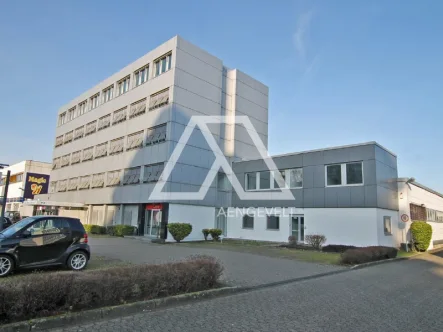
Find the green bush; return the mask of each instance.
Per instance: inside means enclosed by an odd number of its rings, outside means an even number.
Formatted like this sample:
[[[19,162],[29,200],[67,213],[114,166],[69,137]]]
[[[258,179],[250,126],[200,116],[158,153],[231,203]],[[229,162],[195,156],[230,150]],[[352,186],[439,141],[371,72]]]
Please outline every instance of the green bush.
[[[186,293],[196,292],[216,287],[223,270],[222,266],[214,257],[198,256],[183,261],[165,264],[151,265],[146,264],[115,267],[97,270],[86,270],[81,273],[73,272],[61,272],[33,273],[14,278],[12,282],[5,281],[0,283],[0,324],[8,323],[21,320],[27,320],[44,316],[55,315],[105,306],[115,305],[140,300],[152,299]]]
[[[397,256],[398,249],[390,247],[380,246],[371,246],[369,247],[364,247],[346,250],[345,252],[341,254],[341,263],[343,264],[350,265],[359,264],[386,259],[393,258]]]
[[[208,236],[210,233],[210,229],[203,229],[202,232],[204,236],[205,241],[206,241]]]
[[[106,232],[106,227],[105,227],[98,225],[91,225],[87,224],[89,225],[83,225],[85,230],[88,234],[105,234]]]
[[[173,237],[176,242],[179,242],[188,236],[192,231],[192,225],[188,223],[171,223],[167,225],[169,231]]]
[[[414,221],[411,225],[411,232],[414,246],[417,251],[426,251],[429,247],[432,236],[432,229],[431,225],[423,221]]]
[[[210,228],[209,233],[213,239],[213,240],[218,241],[220,237],[222,234],[222,230],[220,229],[211,229]]]
[[[113,236],[121,236],[119,237],[125,236],[134,235],[135,229],[135,227],[134,226],[126,225],[112,225],[114,226],[110,226],[106,227],[106,234]]]

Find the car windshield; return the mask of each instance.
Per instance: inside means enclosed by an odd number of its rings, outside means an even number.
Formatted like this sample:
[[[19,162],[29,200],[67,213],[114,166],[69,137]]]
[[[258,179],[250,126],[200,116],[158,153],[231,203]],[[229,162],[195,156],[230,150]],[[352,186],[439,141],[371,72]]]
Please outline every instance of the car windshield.
[[[14,224],[1,232],[0,233],[2,236],[7,237],[11,236],[17,232],[23,229],[36,220],[36,218],[34,217],[29,217],[24,219]]]

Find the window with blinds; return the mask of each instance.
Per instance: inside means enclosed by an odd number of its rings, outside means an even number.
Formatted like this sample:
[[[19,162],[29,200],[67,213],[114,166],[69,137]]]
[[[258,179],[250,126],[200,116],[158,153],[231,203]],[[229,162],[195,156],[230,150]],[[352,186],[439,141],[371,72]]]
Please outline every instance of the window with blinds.
[[[169,88],[165,89],[152,95],[150,97],[149,109],[150,111],[161,107],[166,105],[169,104]]]
[[[166,141],[166,124],[163,124],[155,127],[149,128],[147,132],[147,136],[146,145],[151,145],[160,143]]]
[[[57,181],[51,181],[49,185],[49,193],[55,193],[57,188]]]
[[[83,150],[83,156],[82,161],[86,161],[94,159],[93,158],[93,147],[90,147]]]
[[[73,152],[71,158],[71,165],[75,164],[80,163],[81,159],[81,151],[75,151],[77,152]]]
[[[114,112],[113,114],[113,118],[112,125],[115,125],[122,122],[126,120],[126,117],[127,107],[120,109]]]
[[[54,158],[53,160],[52,169],[57,169],[61,167],[61,158],[57,157],[59,158]]]
[[[57,147],[63,145],[63,139],[64,139],[63,135],[59,135],[61,136],[56,137],[55,147]]]
[[[139,131],[139,132],[129,135],[128,134],[127,141],[127,146],[126,151],[139,148],[143,146],[143,131]]]
[[[65,192],[67,189],[67,180],[60,180],[59,182],[58,180],[57,188],[57,192]]]
[[[70,154],[68,154],[61,157],[61,167],[64,167],[69,166],[70,162]]]
[[[75,178],[73,178],[69,179],[68,184],[67,190],[70,191],[72,191],[77,190],[78,184],[78,182],[79,178],[77,177]]]
[[[84,126],[83,126],[76,128],[74,134],[74,140],[76,140],[82,138],[84,135]]]
[[[107,173],[107,186],[116,186],[120,185],[121,179],[121,170],[117,170],[115,171],[111,171]]]
[[[85,132],[85,136],[87,136],[96,132],[97,122],[97,120],[90,122],[87,125],[86,123]]]
[[[123,185],[133,184],[136,184],[140,182],[141,167],[135,167],[133,168],[126,169],[124,170]]]
[[[91,188],[99,188],[104,186],[104,183],[105,173],[96,173],[98,174],[94,174],[92,178]]]
[[[143,182],[155,182],[161,180],[161,175],[163,171],[164,167],[164,163],[156,163],[158,164],[145,165],[144,167],[144,171]]]
[[[109,155],[113,155],[115,154],[122,153],[124,149],[124,137],[122,137],[111,141],[110,144]]]
[[[96,146],[95,157],[96,159],[99,158],[107,156],[108,141],[104,143],[100,144]]]
[[[99,117],[98,124],[98,131],[102,130],[109,127],[111,123],[111,114],[107,114],[109,115],[104,116],[100,118]]]
[[[78,189],[89,189],[90,186],[91,176],[89,175],[85,176],[80,177],[79,186],[78,184]]]
[[[146,98],[143,99],[138,101],[132,104],[131,104],[129,112],[129,119],[130,119],[143,114],[146,112]]]
[[[64,144],[71,142],[72,142],[73,138],[73,131],[71,131],[67,132],[64,136]]]

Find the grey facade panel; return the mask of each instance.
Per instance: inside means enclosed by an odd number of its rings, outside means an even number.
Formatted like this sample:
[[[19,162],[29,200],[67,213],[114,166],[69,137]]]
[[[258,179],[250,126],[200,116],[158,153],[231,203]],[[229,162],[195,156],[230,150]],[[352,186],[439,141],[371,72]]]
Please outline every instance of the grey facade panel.
[[[314,188],[311,188],[307,189],[303,189],[304,206],[302,207],[307,208],[313,208],[315,207],[314,198],[315,197]],[[323,203],[324,205],[324,200]],[[324,193],[324,190],[323,191]]]
[[[376,185],[377,183],[376,170],[376,163],[374,159],[371,160],[363,160],[363,165],[364,185]]]
[[[315,166],[307,166],[303,168],[303,188],[309,189],[310,188],[314,188],[314,172]]]
[[[275,158],[274,162],[279,169],[287,169],[294,168],[303,167],[303,157],[300,153],[296,155],[288,156],[283,156],[279,158]]]
[[[365,187],[363,186],[353,186],[355,187],[350,187],[350,192],[351,198],[350,207],[355,208],[361,208],[365,207]]]
[[[364,186],[365,192],[365,207],[369,208],[370,207],[377,207],[377,186],[375,185],[371,185],[369,186]]]
[[[313,152],[310,152],[303,154],[303,166],[311,166],[324,164],[323,157],[323,151],[317,151]]]
[[[323,188],[314,188],[313,191],[313,203],[314,201],[313,207],[316,208],[324,208],[325,206],[325,189]]]
[[[350,150],[355,148],[345,148],[343,149],[325,150],[323,156],[324,154],[324,164],[333,164],[338,163],[349,162],[350,160]]]
[[[362,145],[364,146],[353,147],[348,150],[350,150],[349,161],[353,161],[370,160],[375,159],[375,145]]]
[[[324,165],[315,165],[317,166],[312,166],[313,168],[313,187],[316,188],[324,188],[325,186],[325,169]]]
[[[337,208],[338,206],[338,196],[337,189],[339,188],[325,188],[325,208]]]
[[[339,208],[347,208],[351,206],[351,187],[340,187],[342,188],[337,188],[337,203]]]

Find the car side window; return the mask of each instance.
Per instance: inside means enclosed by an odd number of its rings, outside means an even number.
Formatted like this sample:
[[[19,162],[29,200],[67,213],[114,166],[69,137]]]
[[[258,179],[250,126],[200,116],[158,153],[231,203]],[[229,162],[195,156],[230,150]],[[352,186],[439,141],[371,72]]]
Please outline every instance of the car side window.
[[[35,223],[31,226],[28,229],[31,235],[37,235],[54,234],[61,233],[64,223],[64,219],[51,219],[47,218],[49,219],[43,219]]]

